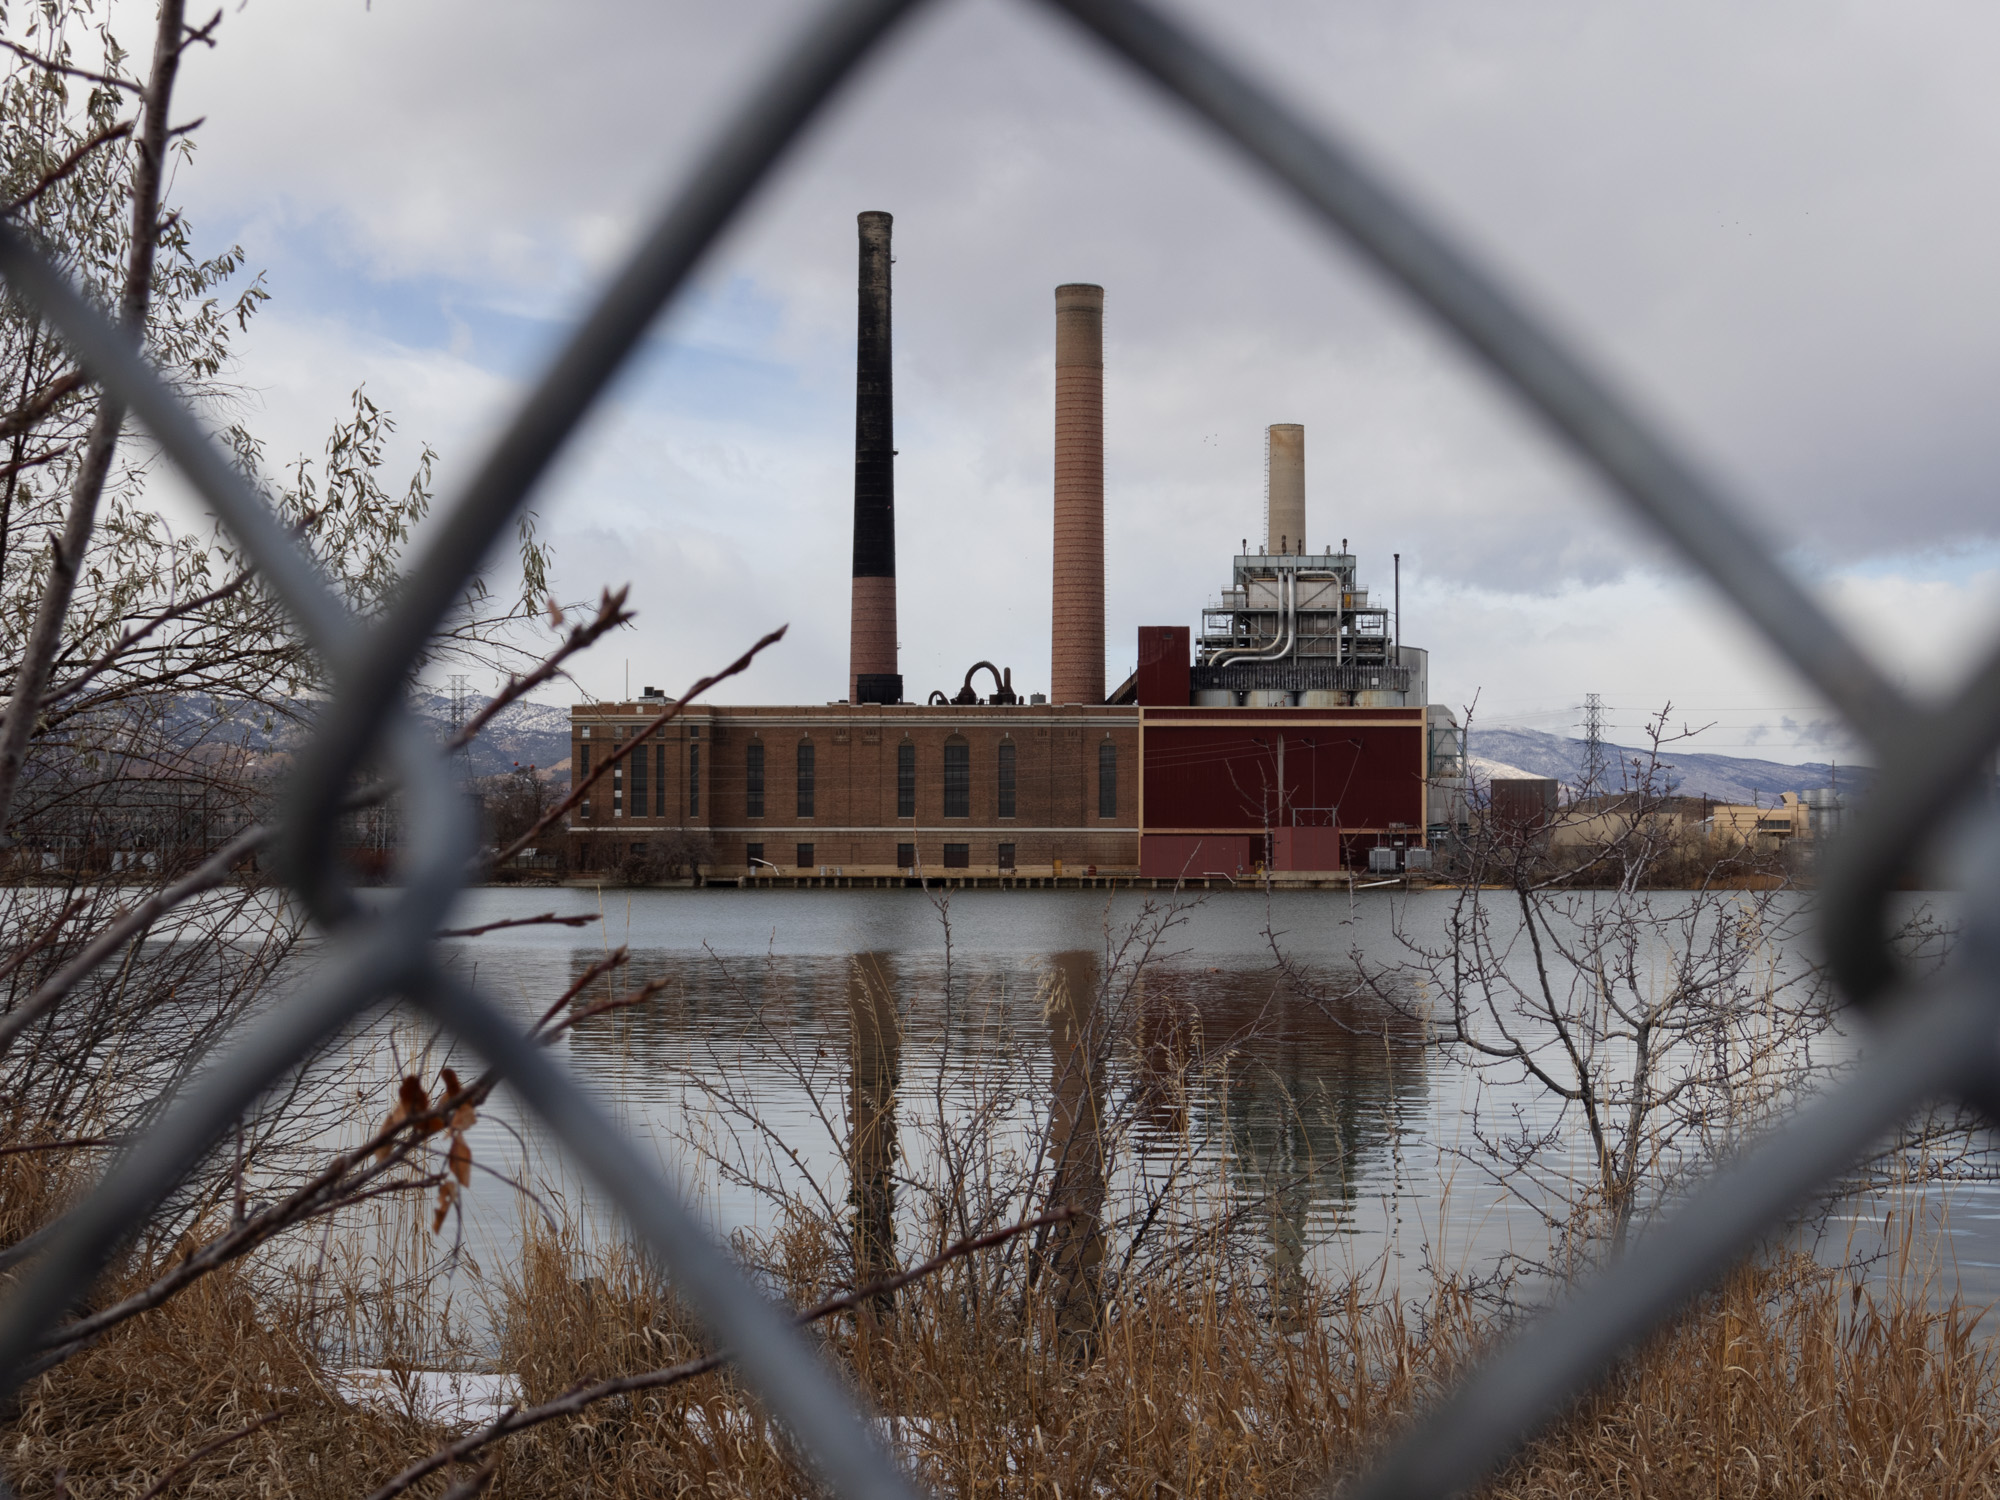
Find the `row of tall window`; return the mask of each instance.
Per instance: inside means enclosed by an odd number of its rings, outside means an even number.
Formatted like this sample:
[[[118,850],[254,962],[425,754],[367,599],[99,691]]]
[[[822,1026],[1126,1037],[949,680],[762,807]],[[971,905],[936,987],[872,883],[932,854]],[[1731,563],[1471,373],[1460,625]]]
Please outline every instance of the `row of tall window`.
[[[943,746],[943,817],[968,819],[971,815],[972,760],[970,743],[954,739]],[[1017,809],[1017,746],[1011,741],[1001,741],[994,756],[997,817],[1013,818]],[[897,746],[896,817],[913,819],[917,814],[917,746],[906,740]],[[765,816],[765,746],[754,740],[746,751],[746,814],[753,817]],[[802,740],[797,747],[796,816],[815,816],[815,745]],[[1117,746],[1107,740],[1099,745],[1099,816],[1117,816]]]
[[[955,739],[943,745],[943,817],[970,818],[973,769],[970,743]],[[654,747],[651,777],[643,748],[629,757],[631,804],[634,816],[645,816],[650,785],[653,816],[668,816],[665,747]],[[998,744],[993,765],[997,817],[1013,818],[1017,808],[1017,747],[1011,740]],[[816,747],[812,741],[800,741],[795,752],[795,810],[800,818],[816,816]],[[766,815],[766,746],[755,739],[745,749],[745,812],[750,818]],[[906,740],[897,747],[896,817],[912,819],[917,815],[917,746]],[[1107,819],[1118,815],[1118,759],[1116,745],[1107,739],[1098,746],[1098,815]],[[688,751],[687,807],[690,815],[700,815],[701,802],[699,730],[691,730]],[[591,746],[587,741],[579,747],[578,775],[589,775]]]
[[[631,817],[667,817],[674,814],[668,805],[670,790],[664,743],[633,749],[614,771],[613,805],[622,812],[628,804]],[[687,756],[687,814],[699,817],[702,804],[700,728],[689,726]],[[593,745],[587,740],[577,745],[576,776],[579,781],[590,776]]]
[[[798,817],[815,817],[816,799],[816,748],[811,741],[801,741],[796,750],[795,806]],[[766,762],[765,745],[760,741],[752,741],[746,748],[745,777],[746,814],[751,817],[765,816]]]
[[[943,816],[947,818],[970,818],[971,812],[972,765],[970,744],[962,740],[950,740],[943,746]],[[1017,816],[1017,746],[1010,740],[1004,740],[996,747],[995,764],[996,815],[1004,819]],[[898,748],[898,817],[915,817],[916,746],[906,741]]]

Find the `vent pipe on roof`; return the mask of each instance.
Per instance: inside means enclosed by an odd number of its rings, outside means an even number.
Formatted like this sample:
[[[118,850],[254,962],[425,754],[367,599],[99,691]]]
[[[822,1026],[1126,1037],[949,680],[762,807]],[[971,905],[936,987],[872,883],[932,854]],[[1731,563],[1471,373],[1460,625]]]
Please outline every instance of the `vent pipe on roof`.
[[[1266,554],[1305,554],[1306,538],[1304,450],[1304,427],[1298,424],[1273,424],[1267,430]]]
[[[1054,458],[1054,540],[1051,699],[1058,704],[1101,704],[1105,698],[1103,387],[1102,326],[1103,288],[1092,284],[1065,284],[1056,289],[1056,392]]]
[[[849,702],[896,703],[902,699],[902,682],[898,671],[894,501],[893,386],[891,352],[891,214],[873,210],[858,215],[859,251],[854,506]]]

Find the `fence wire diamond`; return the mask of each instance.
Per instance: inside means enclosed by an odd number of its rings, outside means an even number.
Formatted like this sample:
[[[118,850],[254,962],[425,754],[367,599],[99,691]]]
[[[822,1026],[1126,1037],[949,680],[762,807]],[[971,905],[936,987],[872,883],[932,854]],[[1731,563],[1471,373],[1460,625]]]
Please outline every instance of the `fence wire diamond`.
[[[425,643],[570,434],[707,249],[833,93],[912,9],[916,0],[841,0],[824,11],[741,108],[585,318],[443,518],[388,617],[370,629],[355,620],[194,418],[120,335],[12,230],[0,225],[0,275],[65,338],[78,361],[143,424],[235,535],[329,667],[335,690],[287,792],[282,872],[330,941],[307,983],[221,1053],[63,1221],[0,1310],[0,1368],[11,1391],[50,1327],[236,1117],[325,1038],[372,1007],[397,999],[423,1010],[488,1059],[617,1205],[754,1389],[799,1441],[832,1491],[851,1500],[913,1493],[845,1394],[610,1118],[474,989],[434,960],[431,937],[464,884],[477,837],[439,745],[407,709],[402,688]],[[1609,491],[1705,575],[1871,746],[1880,768],[1876,791],[1823,883],[1824,942],[1847,998],[1876,1021],[1868,1056],[1845,1082],[1805,1106],[1781,1133],[1711,1177],[1623,1259],[1571,1294],[1444,1398],[1352,1491],[1366,1497],[1449,1495],[1474,1483],[1658,1325],[1922,1102],[1950,1096],[2000,1114],[2000,985],[1982,960],[2000,954],[2000,926],[1978,893],[2000,891],[2000,849],[1978,871],[1957,967],[1920,987],[1902,982],[1885,938],[1885,894],[2000,742],[2000,643],[1951,704],[1933,709],[1910,703],[1790,574],[1722,488],[1676,452],[1609,383],[1346,149],[1183,25],[1139,0],[1043,0],[1225,137],[1442,326],[1607,481]],[[356,767],[378,751],[395,765],[414,817],[395,906],[363,913],[339,877],[332,853],[336,814]]]

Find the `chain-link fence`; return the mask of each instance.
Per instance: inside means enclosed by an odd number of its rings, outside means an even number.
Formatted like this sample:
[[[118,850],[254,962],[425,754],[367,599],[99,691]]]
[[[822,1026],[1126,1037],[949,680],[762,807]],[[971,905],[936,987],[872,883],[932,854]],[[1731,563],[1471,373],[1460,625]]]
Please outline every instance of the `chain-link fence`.
[[[143,424],[240,542],[327,665],[336,689],[295,769],[285,804],[284,879],[330,937],[308,981],[225,1050],[61,1222],[0,1309],[0,1362],[11,1390],[50,1329],[233,1120],[320,1043],[374,1005],[397,999],[427,1013],[491,1062],[628,1219],[757,1394],[797,1438],[832,1491],[853,1499],[909,1494],[909,1485],[829,1373],[691,1215],[678,1193],[613,1121],[485,998],[437,959],[433,937],[471,869],[477,833],[439,745],[405,707],[403,688],[425,645],[553,458],[715,237],[854,69],[915,6],[914,0],[840,0],[820,16],[749,98],[584,320],[445,515],[386,618],[365,629],[333,594],[295,540],[124,337],[13,231],[0,227],[0,275],[65,338],[78,361]],[[1868,744],[1881,768],[1874,795],[1827,871],[1821,896],[1825,944],[1845,993],[1875,1021],[1864,1059],[1838,1088],[1804,1106],[1782,1132],[1716,1174],[1628,1254],[1505,1347],[1434,1408],[1355,1491],[1366,1496],[1442,1495],[1466,1488],[1921,1103],[1952,1096],[1992,1112],[2000,1100],[2000,987],[1976,977],[2000,936],[1975,893],[1957,967],[1918,988],[1901,980],[1886,937],[1884,895],[1976,781],[2000,732],[2000,649],[1945,708],[1913,704],[1804,590],[1721,487],[1676,454],[1628,401],[1345,149],[1178,22],[1137,0],[1047,0],[1100,45],[1200,116],[1453,333],[1527,407],[1595,466],[1613,493],[1706,575]],[[370,757],[393,762],[412,812],[399,900],[363,911],[340,877],[334,851],[338,813],[356,770]],[[1998,865],[1975,873],[1973,891],[2000,889]]]

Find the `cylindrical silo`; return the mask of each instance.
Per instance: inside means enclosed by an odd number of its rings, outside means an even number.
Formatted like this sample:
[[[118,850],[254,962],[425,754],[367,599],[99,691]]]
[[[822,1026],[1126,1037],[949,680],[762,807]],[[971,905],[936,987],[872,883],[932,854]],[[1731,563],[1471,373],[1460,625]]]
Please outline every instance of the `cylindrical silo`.
[[[1302,554],[1306,551],[1305,520],[1304,427],[1299,424],[1272,424],[1267,430],[1266,554]]]
[[[898,702],[902,695],[898,676],[891,311],[891,214],[871,210],[858,215],[859,251],[854,505],[849,702]]]
[[[1054,536],[1051,699],[1056,704],[1102,704],[1105,696],[1104,521],[1102,287],[1088,284],[1065,284],[1056,289],[1056,392],[1054,458]]]

